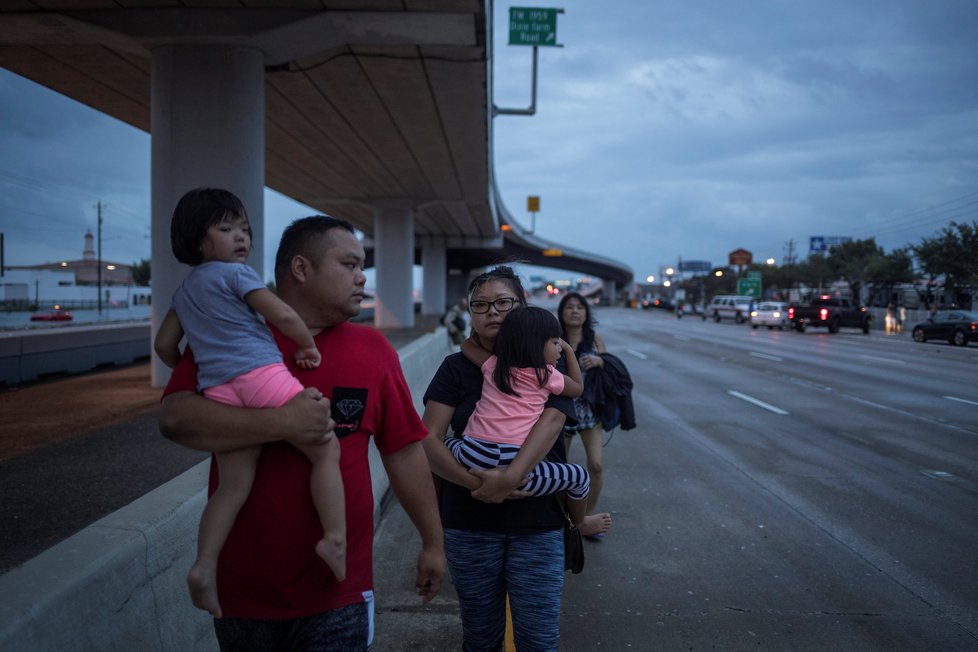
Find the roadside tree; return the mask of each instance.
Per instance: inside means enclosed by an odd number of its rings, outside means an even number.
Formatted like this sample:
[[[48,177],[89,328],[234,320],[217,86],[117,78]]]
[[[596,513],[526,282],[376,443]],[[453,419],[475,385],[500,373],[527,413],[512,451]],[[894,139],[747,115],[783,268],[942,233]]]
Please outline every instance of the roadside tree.
[[[861,291],[871,279],[871,269],[882,264],[880,261],[886,257],[884,250],[877,245],[874,238],[862,240],[850,240],[832,248],[826,260],[834,276],[843,280],[849,285],[854,303],[861,303]]]
[[[945,227],[933,238],[925,238],[911,249],[924,273],[930,277],[931,282],[943,276],[945,292],[950,292],[956,302],[962,289],[978,287],[978,221],[968,224],[953,222]]]
[[[150,259],[142,259],[138,262],[134,262],[131,267],[131,273],[132,281],[135,285],[142,286],[149,286],[151,277],[150,274]]]
[[[913,259],[909,248],[898,248],[889,253],[868,260],[867,278],[872,287],[872,294],[877,298],[869,303],[873,305],[886,305],[891,302],[900,300],[893,298],[897,295],[896,287],[901,284],[908,284],[913,282]]]

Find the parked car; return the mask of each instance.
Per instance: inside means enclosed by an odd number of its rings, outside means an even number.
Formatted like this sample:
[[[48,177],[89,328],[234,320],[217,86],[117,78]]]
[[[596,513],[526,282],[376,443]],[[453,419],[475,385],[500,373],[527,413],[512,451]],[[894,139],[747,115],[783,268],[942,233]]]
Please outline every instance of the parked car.
[[[750,314],[750,321],[752,328],[756,329],[760,326],[767,326],[769,329],[778,328],[778,330],[789,327],[788,312],[788,307],[786,303],[780,302],[761,302]]]
[[[749,317],[751,306],[753,299],[751,296],[739,295],[717,295],[712,298],[703,316],[704,320],[708,317],[713,318],[716,322],[720,322],[724,318],[733,319],[738,323],[744,323]]]
[[[69,321],[73,320],[73,315],[70,311],[64,310],[56,306],[50,310],[33,313],[30,318],[31,321]]]
[[[913,327],[912,334],[914,341],[922,343],[930,339],[942,339],[958,346],[966,346],[969,341],[978,341],[978,312],[970,311],[953,310],[937,312],[934,317]]]

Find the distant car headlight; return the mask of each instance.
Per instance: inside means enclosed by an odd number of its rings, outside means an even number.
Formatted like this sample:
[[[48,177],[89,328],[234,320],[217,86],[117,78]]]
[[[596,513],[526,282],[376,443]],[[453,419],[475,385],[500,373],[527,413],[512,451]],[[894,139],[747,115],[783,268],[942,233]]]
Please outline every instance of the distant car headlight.
[[[773,317],[775,318],[779,318],[781,317],[781,313],[778,311],[774,311],[773,313]]]
[[[758,315],[757,311],[751,311],[750,315],[751,317],[755,317]]]

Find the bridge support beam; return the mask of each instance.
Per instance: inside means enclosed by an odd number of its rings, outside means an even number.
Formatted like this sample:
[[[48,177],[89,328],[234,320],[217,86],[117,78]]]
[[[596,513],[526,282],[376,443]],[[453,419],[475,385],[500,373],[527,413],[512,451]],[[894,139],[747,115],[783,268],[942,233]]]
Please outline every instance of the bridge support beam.
[[[422,306],[422,315],[441,315],[447,308],[446,294],[447,272],[447,259],[445,247],[431,246],[422,248],[423,287]]]
[[[603,284],[602,293],[603,297],[602,304],[612,306],[617,302],[617,289],[615,281],[610,279],[604,279]]]
[[[376,272],[376,293],[374,323],[376,328],[412,328],[414,324],[413,275],[414,244],[413,209],[406,207],[387,207],[374,207],[375,232],[374,237],[374,260]]]
[[[252,228],[252,252],[249,262],[263,279],[264,221],[263,217],[264,157],[264,56],[258,49],[212,45],[181,45],[163,45],[152,50],[151,89],[151,183],[151,249],[153,292],[152,331],[154,337],[170,305],[171,296],[189,269],[174,260],[170,244],[170,219],[177,201],[187,190],[204,186],[224,188],[238,196],[246,208]],[[154,356],[152,367],[152,386],[163,386],[169,378],[169,369]]]

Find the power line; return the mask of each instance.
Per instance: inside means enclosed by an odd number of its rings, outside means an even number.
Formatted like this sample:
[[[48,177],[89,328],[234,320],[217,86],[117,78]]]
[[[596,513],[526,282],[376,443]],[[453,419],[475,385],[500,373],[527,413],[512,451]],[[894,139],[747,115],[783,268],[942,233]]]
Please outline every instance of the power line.
[[[949,221],[978,213],[978,203],[978,199],[967,201],[978,196],[978,190],[935,205],[918,209],[889,220],[884,223],[874,227],[865,227],[855,232],[853,236],[886,235],[892,235],[904,231],[908,231],[925,226]]]

